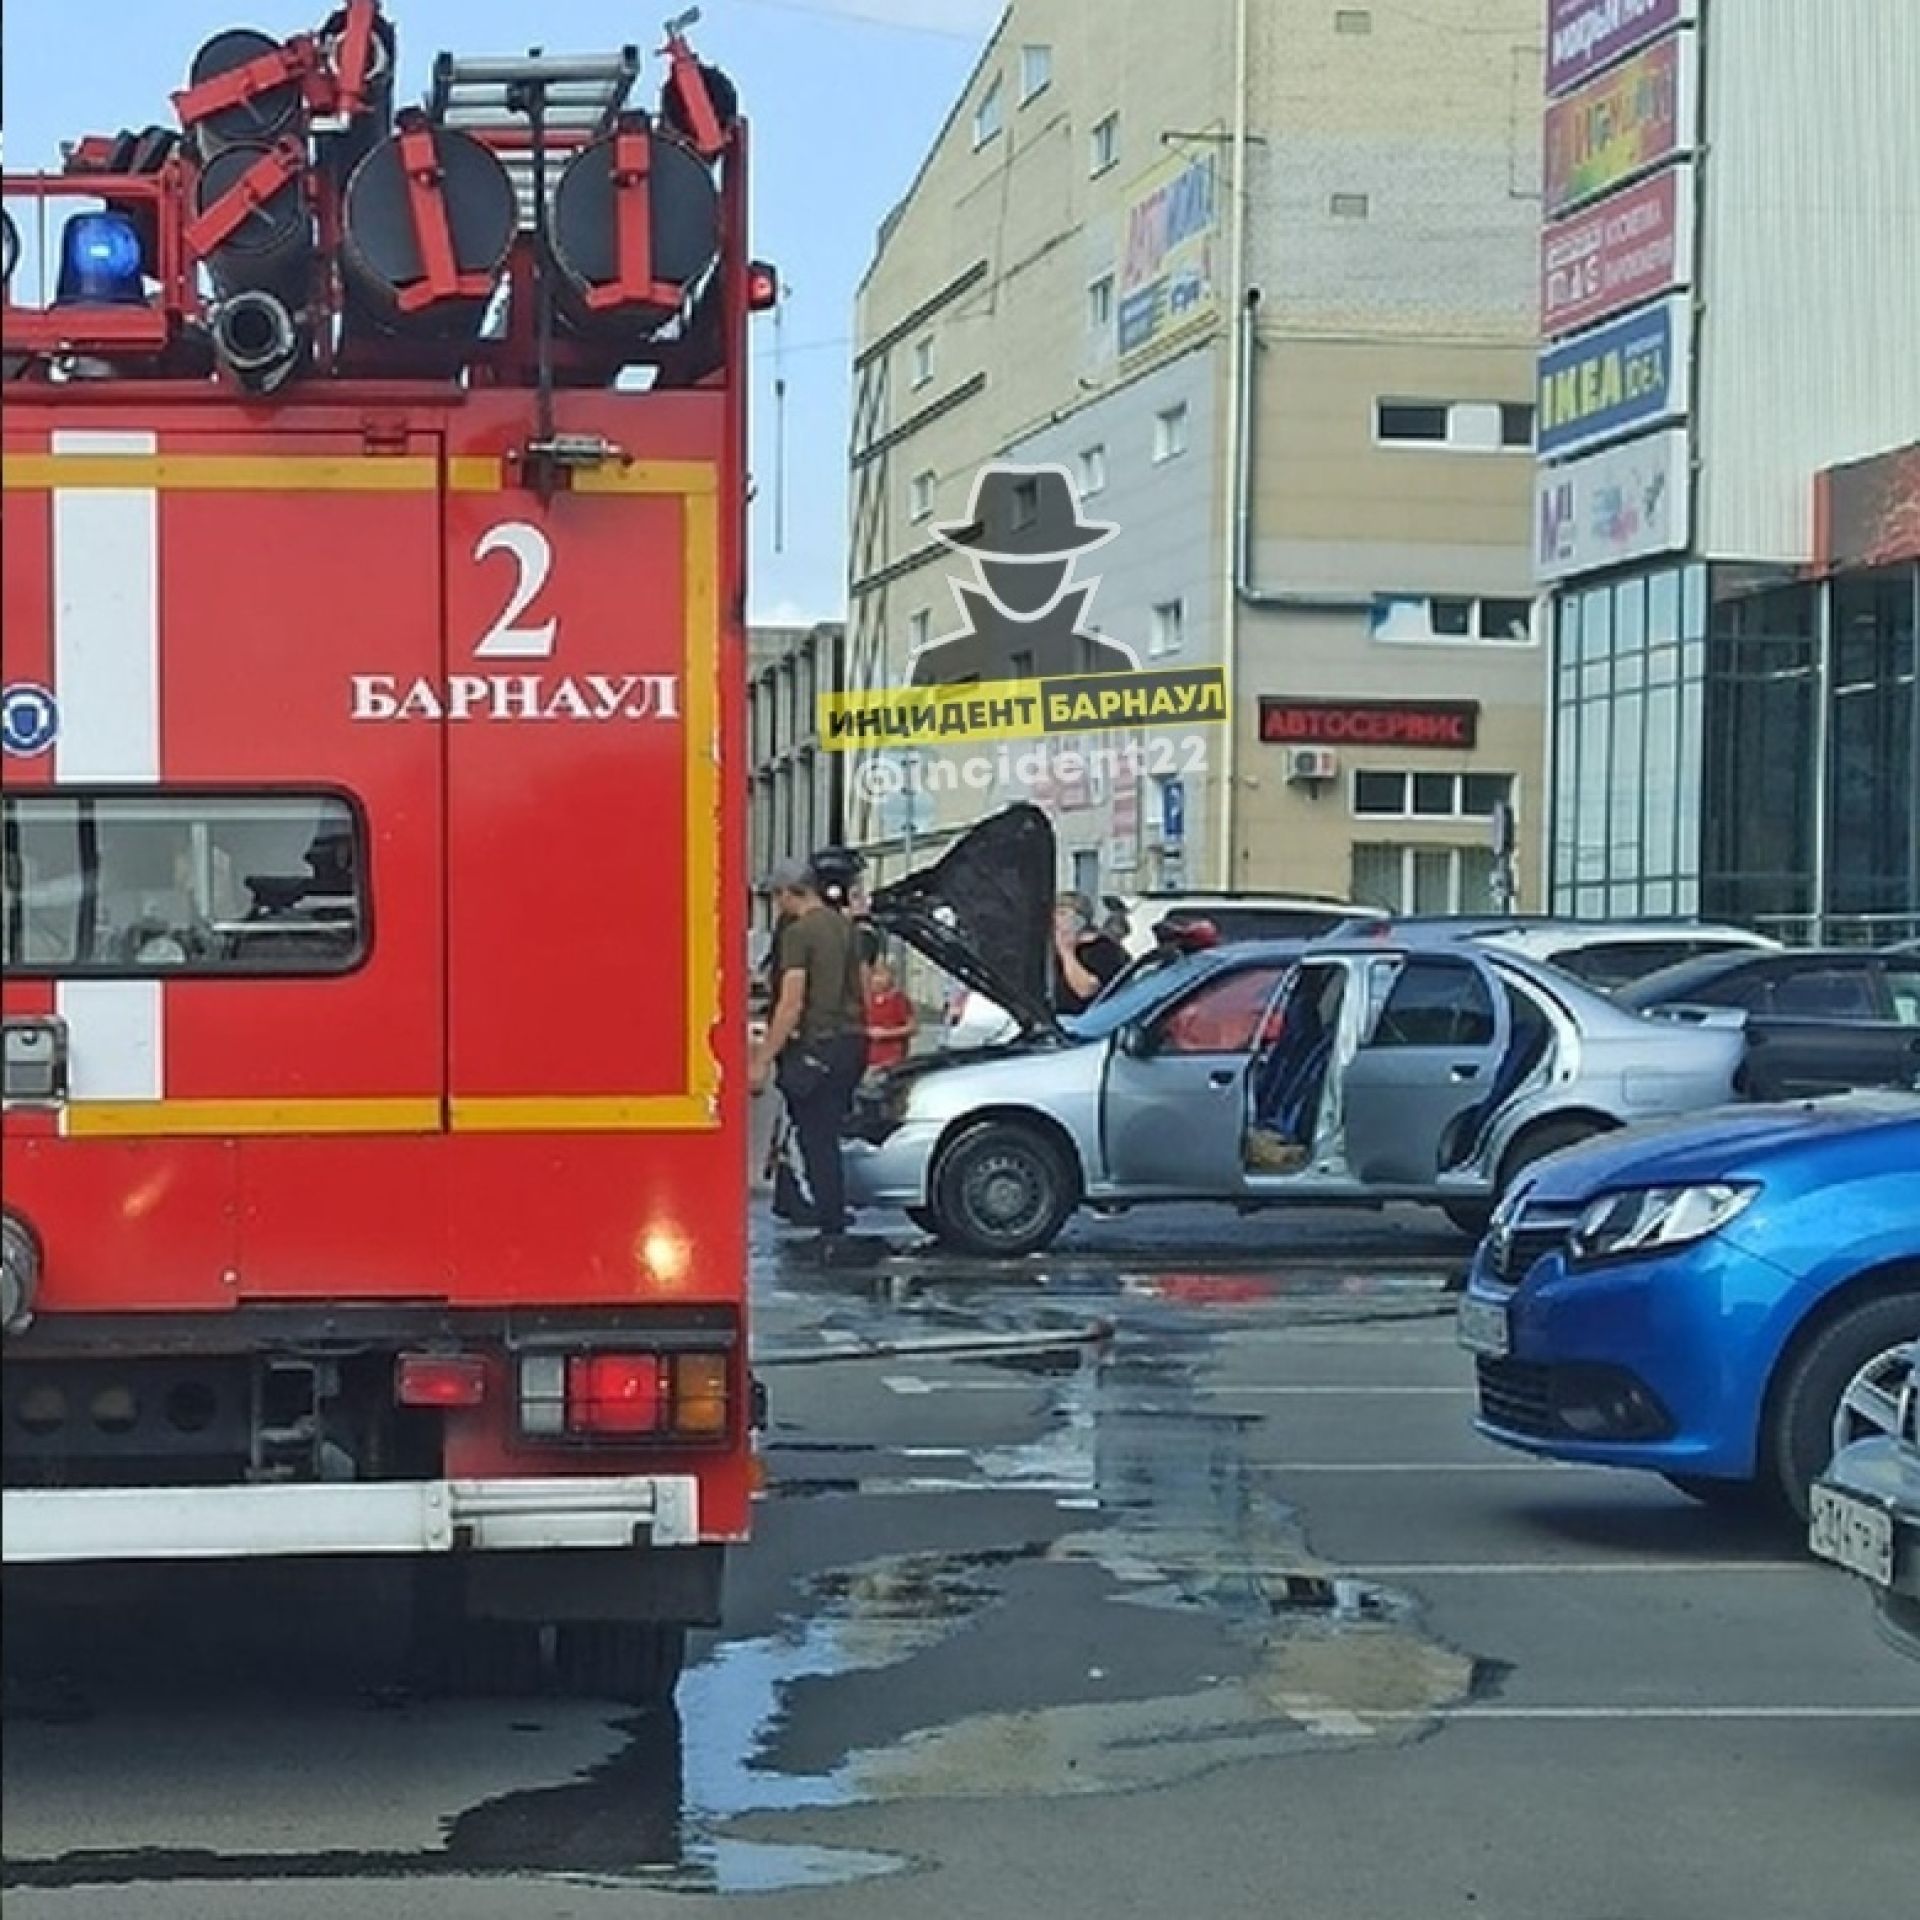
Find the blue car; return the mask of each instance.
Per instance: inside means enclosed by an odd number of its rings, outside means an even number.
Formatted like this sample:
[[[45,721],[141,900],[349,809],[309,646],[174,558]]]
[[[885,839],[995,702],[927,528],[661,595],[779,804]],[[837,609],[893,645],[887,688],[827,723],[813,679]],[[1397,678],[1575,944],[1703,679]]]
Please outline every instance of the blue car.
[[[1888,1091],[1801,1105],[1732,1109],[1607,1136],[1541,1161],[1507,1194],[1479,1248],[1460,1304],[1459,1339],[1477,1358],[1480,1430],[1499,1442],[1555,1458],[1657,1471],[1688,1495],[1710,1503],[1783,1502],[1805,1519],[1812,1486],[1838,1447],[1865,1433],[1893,1431],[1906,1345],[1920,1335],[1920,1098]]]

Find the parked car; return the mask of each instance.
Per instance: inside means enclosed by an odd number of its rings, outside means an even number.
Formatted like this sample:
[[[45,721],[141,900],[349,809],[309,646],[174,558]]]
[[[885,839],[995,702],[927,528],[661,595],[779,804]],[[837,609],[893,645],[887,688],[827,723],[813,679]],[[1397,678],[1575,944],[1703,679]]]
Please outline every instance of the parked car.
[[[1599,990],[1612,993],[1659,970],[1702,955],[1779,951],[1777,940],[1736,926],[1673,920],[1586,921],[1538,917],[1431,916],[1376,923],[1348,923],[1337,936],[1453,937],[1491,943],[1547,963]]]
[[[1440,1205],[1463,1230],[1478,1231],[1498,1194],[1536,1157],[1639,1118],[1727,1101],[1742,1048],[1737,1031],[1660,1027],[1520,955],[1459,945],[1240,943],[1193,954],[1098,1002],[1069,1026],[1053,1017],[1045,996],[1052,829],[1035,809],[1018,807],[977,826],[935,867],[874,895],[874,918],[1015,1013],[1020,1035],[984,1057],[933,1055],[878,1077],[854,1112],[846,1151],[849,1195],[856,1206],[902,1206],[926,1229],[967,1250],[1008,1256],[1045,1247],[1076,1208],[1209,1198],[1241,1207],[1411,1200]],[[1025,901],[1014,898],[1023,864],[1031,875]]]
[[[1185,892],[1165,891],[1121,897],[1130,921],[1129,950],[1137,955],[1149,951],[1156,942],[1156,929],[1166,923],[1206,923],[1222,944],[1253,939],[1280,940],[1322,938],[1341,928],[1364,927],[1389,919],[1386,912],[1323,896],[1251,892]]]
[[[1863,1577],[1870,1584],[1881,1629],[1890,1643],[1910,1657],[1920,1660],[1920,1341],[1898,1358],[1898,1378],[1875,1382],[1872,1391],[1893,1394],[1893,1431],[1850,1438],[1843,1429],[1833,1461],[1812,1490],[1809,1544],[1813,1551]]]
[[[1474,1260],[1459,1311],[1460,1341],[1477,1356],[1480,1430],[1510,1446],[1559,1458],[1653,1470],[1704,1502],[1784,1501],[1805,1518],[1812,1485],[1840,1441],[1890,1429],[1894,1402],[1888,1386],[1920,1324],[1920,1098],[1878,1089],[1820,1102],[1734,1108],[1590,1142],[1537,1165],[1510,1187]]]
[[[1616,995],[1622,1005],[1680,1020],[1739,1019],[1748,1040],[1741,1090],[1757,1100],[1809,1097],[1858,1086],[1920,1087],[1920,960],[1866,949],[1784,950],[1769,954],[1724,954],[1697,959],[1649,976]]]
[[[1164,942],[1195,946],[1257,940],[1316,939],[1338,926],[1364,926],[1387,919],[1384,913],[1314,896],[1247,893],[1166,893],[1119,896],[1116,904],[1126,915],[1129,931],[1124,943],[1137,966],[1158,959]],[[968,1050],[1002,1045],[1019,1037],[1021,1021],[986,993],[961,985],[947,999],[943,1044],[949,1049]],[[1133,975],[1131,967],[1114,985]]]

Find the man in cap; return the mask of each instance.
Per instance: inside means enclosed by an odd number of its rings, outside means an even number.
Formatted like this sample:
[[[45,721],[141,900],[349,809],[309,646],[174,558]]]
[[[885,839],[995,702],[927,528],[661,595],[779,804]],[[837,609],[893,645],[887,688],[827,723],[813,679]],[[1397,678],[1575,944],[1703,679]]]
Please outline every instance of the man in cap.
[[[778,864],[765,882],[776,914],[773,1001],[765,1035],[752,1051],[750,1085],[757,1094],[773,1079],[784,1095],[800,1147],[823,1257],[834,1258],[845,1241],[847,1220],[840,1134],[865,1063],[865,1004],[855,930],[846,915],[825,903],[820,881],[808,863],[789,859]]]
[[[909,685],[925,686],[974,677],[983,681],[1137,671],[1140,663],[1130,649],[1086,629],[1082,622],[1096,583],[1070,584],[1076,553],[1106,541],[1118,530],[1111,524],[1082,520],[1071,476],[1060,466],[991,465],[976,476],[967,522],[935,525],[935,537],[974,562],[978,586],[953,585],[966,627],[921,649],[910,662]],[[1028,656],[1017,673],[1014,655]]]

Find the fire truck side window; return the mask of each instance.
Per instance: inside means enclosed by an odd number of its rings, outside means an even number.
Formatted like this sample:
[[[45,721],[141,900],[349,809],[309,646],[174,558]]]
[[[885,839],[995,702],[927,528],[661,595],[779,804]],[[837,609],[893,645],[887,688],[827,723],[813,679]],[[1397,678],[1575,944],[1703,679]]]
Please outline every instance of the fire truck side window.
[[[4,848],[4,955],[7,969],[29,974],[326,974],[349,970],[365,956],[367,923],[362,830],[354,807],[331,794],[174,794],[148,793],[19,793],[6,795],[0,819]]]

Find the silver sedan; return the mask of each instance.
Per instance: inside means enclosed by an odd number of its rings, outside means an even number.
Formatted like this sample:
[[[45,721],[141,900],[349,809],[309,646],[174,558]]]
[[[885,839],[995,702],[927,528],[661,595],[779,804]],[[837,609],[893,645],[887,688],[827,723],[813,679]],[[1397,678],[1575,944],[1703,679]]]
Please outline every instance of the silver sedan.
[[[1324,948],[1248,942],[1170,966],[1065,1028],[1033,1018],[1019,1041],[986,1052],[913,1061],[872,1082],[851,1120],[845,1154],[850,1201],[862,1207],[901,1207],[944,1241],[971,1252],[1011,1257],[1045,1248],[1078,1207],[1211,1199],[1244,1209],[1298,1203],[1428,1202],[1474,1232],[1521,1166],[1591,1135],[1637,1121],[1729,1102],[1745,1042],[1737,1026],[1688,1028],[1631,1014],[1551,969],[1513,954],[1364,939]]]

